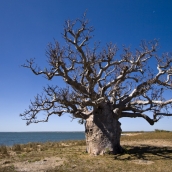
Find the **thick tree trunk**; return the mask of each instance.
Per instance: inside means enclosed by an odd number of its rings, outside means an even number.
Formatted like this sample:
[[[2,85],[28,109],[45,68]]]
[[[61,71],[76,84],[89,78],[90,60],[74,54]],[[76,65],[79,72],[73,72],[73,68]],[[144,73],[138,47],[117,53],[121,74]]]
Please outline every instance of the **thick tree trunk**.
[[[120,140],[121,132],[120,123],[113,112],[110,108],[108,104],[104,104],[101,108],[97,109],[97,111],[86,120],[85,127],[86,142],[87,148],[87,152],[94,155],[101,155],[105,153],[115,153],[113,154],[121,153],[122,151],[122,149],[120,145]]]

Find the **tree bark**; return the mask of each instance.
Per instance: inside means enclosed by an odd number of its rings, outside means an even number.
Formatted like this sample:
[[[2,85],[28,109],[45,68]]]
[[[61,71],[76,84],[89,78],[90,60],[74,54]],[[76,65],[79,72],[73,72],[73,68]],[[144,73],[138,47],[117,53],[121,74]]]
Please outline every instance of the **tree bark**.
[[[97,155],[101,155],[105,153],[111,153],[115,154],[123,152],[122,151],[122,149],[120,145],[121,128],[120,125],[121,125],[117,118],[116,119],[115,115],[108,104],[104,104],[101,108],[99,108],[95,111],[93,115],[92,115],[86,120],[85,127],[86,142],[87,148],[87,152],[90,154]]]

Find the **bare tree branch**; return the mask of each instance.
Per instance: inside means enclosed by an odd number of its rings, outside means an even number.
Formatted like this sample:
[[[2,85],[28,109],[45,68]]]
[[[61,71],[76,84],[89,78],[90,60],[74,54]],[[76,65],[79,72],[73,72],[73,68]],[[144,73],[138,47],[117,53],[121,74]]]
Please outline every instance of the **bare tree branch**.
[[[61,89],[55,86],[49,86],[43,90],[44,94],[42,95],[37,95],[27,110],[21,115],[23,119],[27,120],[27,124],[41,122],[46,122],[53,113],[59,116],[66,113],[72,114],[74,118],[86,119],[91,115],[105,103],[110,104],[111,109],[118,118],[123,117],[141,117],[148,121],[152,125],[159,120],[161,116],[171,116],[172,97],[166,100],[164,95],[172,90],[172,54],[166,53],[159,57],[156,53],[158,46],[158,41],[156,40],[150,42],[142,41],[139,49],[137,49],[133,52],[128,47],[123,47],[123,51],[120,56],[117,56],[118,49],[116,45],[111,43],[107,44],[104,48],[100,48],[100,43],[94,43],[93,47],[89,47],[94,29],[90,26],[85,13],[82,18],[73,21],[69,20],[66,21],[64,27],[63,37],[67,45],[63,47],[55,40],[55,44],[49,44],[46,54],[48,59],[48,63],[49,67],[42,70],[34,63],[34,59],[27,60],[23,67],[28,68],[36,75],[43,75],[49,80],[60,76],[69,87]],[[39,119],[38,117],[41,112],[46,114],[44,119]],[[154,114],[152,119],[146,114],[149,110]],[[153,61],[154,65],[148,65]],[[154,67],[156,63],[157,68]]]
[[[158,121],[160,118],[161,120],[161,116],[172,116],[172,114],[160,113],[154,114],[154,118],[152,119],[148,116],[144,114],[140,113],[136,113],[122,112],[121,115],[121,117],[119,118],[126,117],[134,118],[139,117],[144,118],[150,125],[154,125],[154,123]]]

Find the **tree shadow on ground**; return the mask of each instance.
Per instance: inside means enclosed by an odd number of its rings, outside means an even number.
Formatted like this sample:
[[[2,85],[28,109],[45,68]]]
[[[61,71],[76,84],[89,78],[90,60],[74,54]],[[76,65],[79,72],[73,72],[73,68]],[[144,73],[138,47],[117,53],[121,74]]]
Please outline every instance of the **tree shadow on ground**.
[[[118,154],[113,158],[120,160],[133,160],[137,159],[146,160],[172,160],[172,147],[161,147],[149,146],[146,145],[142,146],[123,146],[124,152],[123,154]]]

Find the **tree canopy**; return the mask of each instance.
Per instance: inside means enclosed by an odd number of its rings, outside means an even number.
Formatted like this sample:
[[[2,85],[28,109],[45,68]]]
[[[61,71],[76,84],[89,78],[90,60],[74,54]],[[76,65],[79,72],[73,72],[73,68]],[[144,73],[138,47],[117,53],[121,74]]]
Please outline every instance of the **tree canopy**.
[[[67,85],[67,88],[59,88],[58,85],[45,87],[43,91],[45,94],[38,94],[32,102],[28,109],[24,111],[21,115],[24,120],[27,120],[27,124],[42,122],[46,122],[52,114],[56,114],[60,116],[63,114],[68,113],[72,114],[73,118],[79,118],[83,120],[87,119],[97,108],[101,108],[102,103],[109,103],[111,109],[118,119],[124,117],[143,117],[151,126],[163,116],[172,116],[170,111],[172,103],[172,98],[166,100],[166,93],[172,89],[171,77],[172,73],[172,54],[168,53],[164,53],[160,57],[157,53],[158,45],[158,40],[148,41],[142,41],[139,48],[134,51],[127,47],[123,47],[121,55],[118,55],[118,49],[116,45],[112,43],[108,43],[104,48],[100,48],[100,43],[91,43],[92,34],[94,31],[93,27],[89,25],[89,22],[84,14],[83,18],[74,20],[67,20],[64,26],[63,37],[66,42],[65,46],[61,46],[57,40],[54,44],[49,44],[47,52],[48,62],[49,67],[42,70],[36,66],[33,59],[28,60],[23,66],[30,69],[36,75],[44,75],[49,80],[55,77],[62,77]],[[47,116],[44,118],[38,118],[38,113],[44,112]]]

